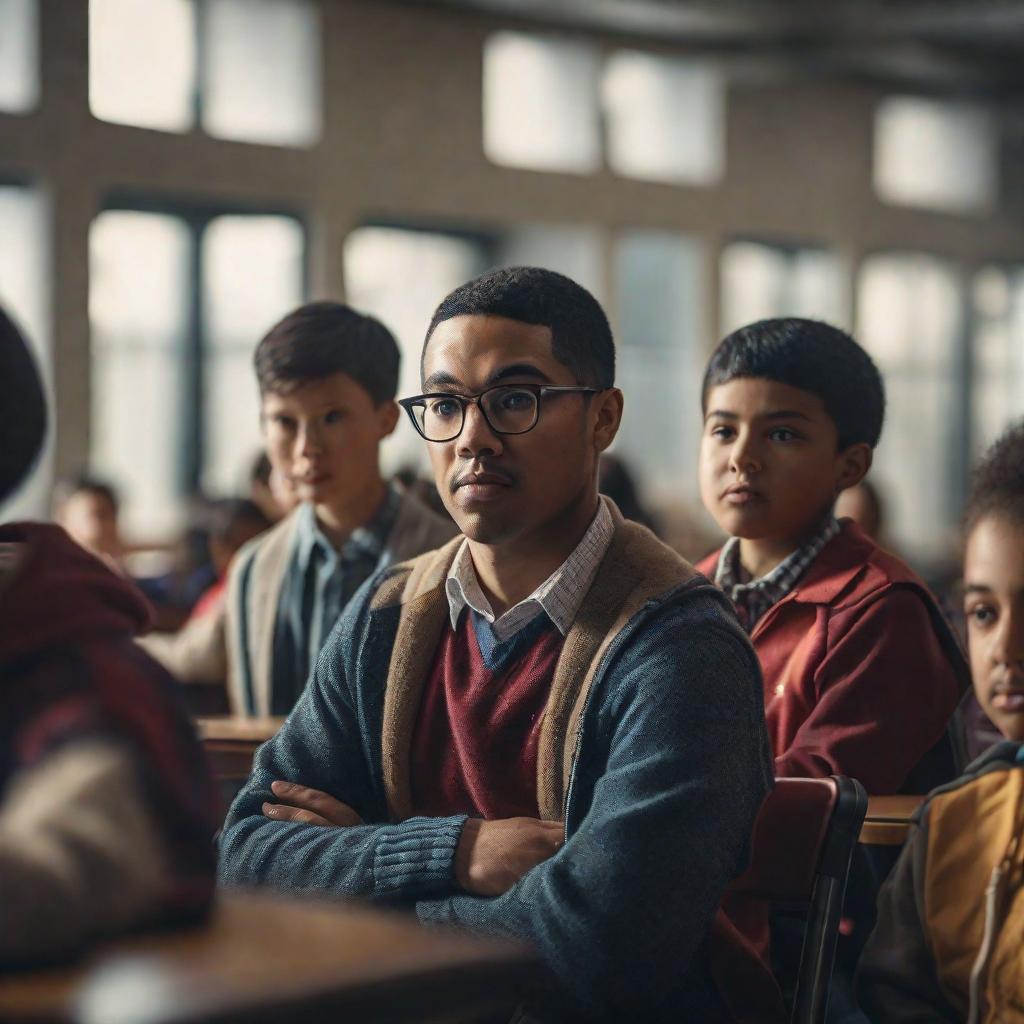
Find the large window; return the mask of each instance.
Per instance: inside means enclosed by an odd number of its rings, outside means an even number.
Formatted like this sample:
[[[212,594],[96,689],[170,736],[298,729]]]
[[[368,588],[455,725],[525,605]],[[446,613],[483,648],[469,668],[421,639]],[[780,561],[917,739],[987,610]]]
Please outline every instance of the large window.
[[[112,122],[181,133],[199,126],[212,136],[240,141],[295,146],[311,145],[319,138],[321,125],[321,51],[318,7],[310,0],[179,0],[90,0],[90,107],[95,117]]]
[[[700,244],[684,235],[652,231],[633,231],[620,236],[615,252],[618,361],[618,382],[625,395],[624,418],[614,449],[641,481],[644,492],[663,506],[685,500],[697,504],[697,455],[701,430],[700,385],[704,353],[700,342],[706,332],[702,317],[703,253]]]
[[[253,346],[274,322],[301,302],[303,293],[303,228],[290,216],[158,212],[120,209],[104,211],[94,222],[90,236],[90,313],[92,325],[92,398],[91,469],[113,481],[124,493],[126,530],[146,537],[176,529],[184,513],[184,497],[200,489],[214,495],[237,493],[244,489],[247,469],[260,446],[257,391],[251,365]]]
[[[917,97],[892,97],[880,104],[876,115],[874,161],[875,189],[882,199],[895,204],[959,212],[984,211],[996,205],[998,192],[998,136],[996,120],[989,109],[965,103]]]
[[[39,90],[38,0],[0,0],[0,112],[25,113],[37,105]]]
[[[972,454],[976,458],[1012,423],[1024,417],[1024,268],[994,267],[983,268],[975,277],[972,288],[973,308],[972,358],[972,413],[971,426]]]
[[[49,293],[46,282],[51,278],[47,268],[48,248],[46,244],[48,221],[47,204],[36,190],[27,186],[0,185],[0,290],[0,303],[25,333],[45,381],[49,384],[52,366],[50,343]],[[52,474],[52,452],[56,411],[52,398],[49,403],[49,423],[47,443],[43,455],[26,483],[3,507],[3,519],[43,518],[47,512]]]
[[[875,360],[885,380],[887,399],[886,420],[871,475],[882,490],[890,521],[886,530],[903,552],[924,565],[945,560],[955,548],[956,524],[960,509],[965,471],[966,397],[963,392],[963,311],[959,279],[951,267],[930,255],[904,254],[878,254],[865,261],[860,275],[858,297],[859,338]]]
[[[783,316],[797,316],[824,320],[838,326],[848,327],[850,317],[848,296],[840,262],[828,251],[812,248],[783,246],[750,241],[737,241],[726,246],[721,256],[721,328],[723,335],[753,321]]]

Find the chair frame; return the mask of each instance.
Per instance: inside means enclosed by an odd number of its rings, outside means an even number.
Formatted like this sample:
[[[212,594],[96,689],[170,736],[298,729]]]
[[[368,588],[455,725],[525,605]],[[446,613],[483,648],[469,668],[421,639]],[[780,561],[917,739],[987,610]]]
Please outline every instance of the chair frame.
[[[812,883],[806,896],[796,898],[790,891],[779,897],[785,882],[780,880],[776,892],[770,872],[762,873],[766,857],[768,864],[773,862],[772,854],[782,854],[788,837],[776,835],[765,830],[755,830],[751,867],[732,884],[731,891],[759,898],[781,907],[796,907],[806,915],[790,1018],[791,1024],[822,1024],[825,1020],[829,1001],[840,921],[852,856],[867,809],[867,794],[859,781],[843,776],[832,776],[824,779],[776,779],[775,790],[765,801],[768,807],[775,792],[786,789],[791,793],[813,787],[820,800],[822,786],[831,790],[827,820],[821,823]]]

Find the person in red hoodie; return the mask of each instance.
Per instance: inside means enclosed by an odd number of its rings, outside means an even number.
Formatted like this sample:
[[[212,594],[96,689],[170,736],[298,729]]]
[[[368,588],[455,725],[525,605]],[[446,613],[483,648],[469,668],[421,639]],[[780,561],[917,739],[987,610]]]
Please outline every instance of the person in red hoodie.
[[[760,659],[763,674],[765,713],[777,777],[821,777],[836,774],[857,778],[870,794],[925,793],[959,774],[957,732],[949,726],[971,679],[957,640],[926,585],[905,563],[882,548],[850,520],[836,521],[833,508],[840,492],[859,483],[869,470],[884,418],[884,385],[871,358],[849,335],[827,324],[796,317],[755,322],[725,337],[710,358],[701,390],[704,420],[699,463],[702,501],[730,540],[696,566],[729,595]],[[855,857],[846,907],[848,934],[840,946],[837,1001],[849,1000],[850,976],[873,920],[876,888],[892,863],[887,850]],[[768,948],[764,909],[726,901],[726,913],[761,950]],[[782,950],[791,936],[776,922],[771,930],[784,985],[791,966]]]
[[[120,931],[200,920],[208,909],[213,895],[218,802],[207,766],[172,679],[132,642],[148,622],[148,607],[139,592],[52,524],[12,523],[0,526],[0,898],[0,968],[59,959],[80,952],[91,941]],[[39,377],[24,341],[10,319],[0,309],[0,503],[11,494],[32,467],[46,434],[46,408]]]

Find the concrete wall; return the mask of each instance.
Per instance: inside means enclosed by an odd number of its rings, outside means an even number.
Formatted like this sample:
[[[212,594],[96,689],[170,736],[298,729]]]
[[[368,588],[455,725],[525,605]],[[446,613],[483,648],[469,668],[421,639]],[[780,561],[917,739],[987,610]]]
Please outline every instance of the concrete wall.
[[[990,260],[1024,260],[1021,216],[962,217],[886,207],[873,196],[871,181],[873,109],[879,95],[866,88],[828,84],[736,82],[728,95],[727,175],[717,187],[694,189],[621,180],[608,171],[585,177],[511,170],[488,164],[481,146],[482,44],[501,22],[489,17],[368,0],[322,0],[326,101],[323,138],[313,149],[297,150],[220,141],[196,132],[178,135],[107,124],[93,119],[88,111],[88,6],[85,0],[46,0],[41,4],[42,94],[39,109],[26,116],[0,115],[0,176],[23,176],[43,186],[50,197],[54,386],[60,418],[55,469],[63,473],[87,461],[89,422],[88,228],[111,190],[292,209],[303,214],[311,228],[310,279],[314,296],[342,297],[343,241],[354,225],[377,218],[488,228],[548,220],[605,227],[609,253],[615,230],[639,227],[678,229],[704,241],[708,264],[705,316],[709,346],[718,332],[717,258],[724,243],[738,235],[826,245],[843,257],[851,282],[864,255],[884,249],[926,250],[968,267]]]

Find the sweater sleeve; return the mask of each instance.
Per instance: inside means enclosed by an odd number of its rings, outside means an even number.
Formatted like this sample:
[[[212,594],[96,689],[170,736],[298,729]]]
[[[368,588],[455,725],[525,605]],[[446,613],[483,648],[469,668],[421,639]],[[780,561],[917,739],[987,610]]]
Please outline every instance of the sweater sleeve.
[[[874,1024],[933,1024],[937,1021],[955,1022],[961,1020],[942,992],[925,929],[922,901],[928,840],[926,806],[919,823],[904,846],[898,861],[879,893],[877,923],[860,959],[858,978],[858,996],[863,1009]]]
[[[370,751],[381,742],[359,719],[356,710],[357,695],[347,682],[344,655],[358,647],[353,635],[368,590],[364,588],[351,603],[321,653],[309,682],[281,731],[257,752],[251,777],[230,808],[220,842],[220,880],[226,885],[265,885],[293,893],[326,891],[342,896],[361,896],[384,901],[408,901],[448,893],[454,884],[454,854],[466,816],[409,819],[400,823],[389,823],[380,781],[370,764],[379,761]],[[357,810],[367,825],[336,828],[267,819],[262,813],[263,801],[277,802],[269,787],[274,780],[284,780],[326,792]]]
[[[224,684],[227,674],[227,643],[225,631],[226,601],[222,599],[218,606],[204,615],[186,622],[178,632],[171,634],[151,633],[135,641],[182,683]]]
[[[597,778],[589,808],[557,854],[531,871],[503,896],[488,899],[464,895],[417,904],[423,921],[456,924],[476,932],[523,939],[537,947],[577,1009],[593,1020],[624,1019],[652,1022],[685,1019],[718,1019],[708,1002],[693,1002],[695,992],[708,990],[706,939],[726,884],[745,867],[753,822],[770,785],[771,769],[763,717],[760,672],[752,649],[738,630],[674,615],[644,626],[610,672],[614,687],[585,718],[585,736],[596,713],[598,734],[607,738],[607,763],[588,767]],[[578,751],[576,770],[594,755],[583,744]]]
[[[91,739],[71,743],[15,776],[3,798],[0,823],[0,964],[62,957],[77,951],[89,938],[152,923],[159,915],[164,895],[163,881],[170,866],[163,842],[139,785],[137,766],[129,752],[110,740]]]
[[[837,773],[858,779],[872,795],[895,793],[915,766],[941,737],[961,697],[960,681],[920,595],[908,588],[895,588],[879,599],[835,618],[829,625],[826,653],[814,674],[815,703],[787,750],[776,759],[775,774],[780,777],[820,777]]]

